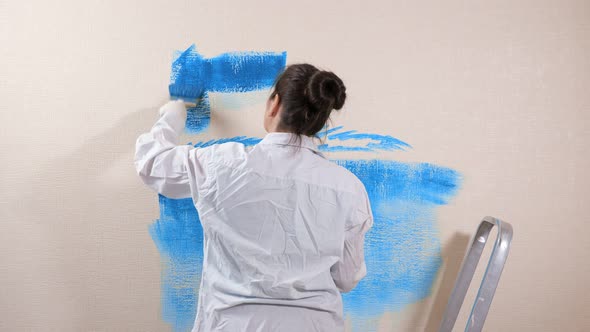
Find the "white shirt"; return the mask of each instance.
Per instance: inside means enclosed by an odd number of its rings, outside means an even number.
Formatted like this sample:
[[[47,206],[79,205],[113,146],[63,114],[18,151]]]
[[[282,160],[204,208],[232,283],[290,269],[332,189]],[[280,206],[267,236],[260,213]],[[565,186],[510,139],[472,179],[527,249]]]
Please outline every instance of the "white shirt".
[[[169,102],[160,109],[160,117],[150,131],[139,136],[136,142],[135,167],[143,182],[162,195],[172,198],[192,198],[199,215],[204,232],[203,265],[197,312],[193,332],[224,331],[292,332],[309,331],[344,331],[341,292],[349,292],[366,274],[363,247],[365,234],[373,225],[373,217],[365,187],[357,177],[345,168],[327,160],[310,137],[302,135],[301,148],[287,143],[294,133],[270,132],[255,147],[246,147],[241,143],[231,142],[199,148],[189,145],[176,145],[185,124],[187,110],[182,102]]]

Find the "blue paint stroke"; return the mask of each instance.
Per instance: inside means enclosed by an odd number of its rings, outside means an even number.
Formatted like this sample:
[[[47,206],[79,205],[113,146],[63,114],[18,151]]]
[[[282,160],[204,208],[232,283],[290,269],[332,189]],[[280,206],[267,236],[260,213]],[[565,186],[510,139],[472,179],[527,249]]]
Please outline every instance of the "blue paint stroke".
[[[315,136],[319,138],[326,136],[325,143],[318,145],[318,150],[325,152],[360,151],[370,152],[402,150],[405,151],[405,148],[412,148],[409,144],[389,135],[372,134],[364,133],[356,133],[356,130],[350,130],[335,134],[330,134],[336,131],[341,130],[344,126],[339,126],[323,132],[325,133]],[[230,138],[213,139],[205,142],[199,142],[195,144],[189,143],[197,147],[205,147],[215,144],[219,144],[227,142],[236,142],[244,144],[246,146],[252,146],[260,142],[263,138],[255,137],[238,136]],[[337,143],[341,140],[350,140],[353,145],[348,145],[344,146]],[[362,145],[364,140],[373,140]]]
[[[454,170],[426,163],[411,164],[382,160],[334,160],[352,172],[364,183],[370,198],[375,219],[373,229],[367,234],[365,252],[368,274],[352,292],[343,295],[345,314],[351,316],[355,325],[365,322],[367,318],[378,316],[387,311],[397,310],[428,296],[441,263],[440,246],[435,220],[435,208],[448,202],[457,193],[461,176]],[[197,213],[191,199],[175,200],[160,196],[161,219],[151,229],[152,236],[162,254],[172,263],[165,265],[162,284],[164,319],[173,324],[175,331],[187,331],[194,321],[196,296],[199,284],[196,277],[200,275],[203,254],[202,241],[202,232]],[[366,326],[354,330],[367,331]]]
[[[372,230],[367,234],[365,252],[368,274],[352,292],[343,295],[345,312],[357,318],[376,316],[388,311],[399,311],[406,305],[416,302],[428,296],[441,263],[440,244],[435,219],[435,208],[448,202],[458,191],[461,176],[454,170],[426,163],[411,164],[382,160],[336,160],[338,164],[350,170],[363,182],[367,190],[375,220]]]
[[[205,92],[202,97],[196,103],[196,107],[192,107],[187,109],[187,118],[185,124],[185,131],[189,133],[198,133],[203,131],[209,127],[210,123],[210,114],[211,116],[209,97],[207,92]]]
[[[287,53],[261,52],[234,52],[224,53],[211,58],[206,58],[199,54],[194,44],[183,52],[173,61],[169,87],[169,93],[172,98],[182,98],[186,100],[196,101],[203,98],[207,92],[222,92],[226,93],[243,92],[266,89],[272,86],[276,78],[285,68]],[[191,112],[195,114],[200,114],[207,117],[207,121],[200,119],[195,122],[197,127],[193,127],[193,122],[187,122],[186,130],[190,133],[201,132],[207,128],[210,113],[208,101],[200,107],[206,109],[204,113]]]
[[[239,136],[234,136],[236,137],[228,138],[214,139],[204,142],[200,142],[193,144],[189,142],[188,144],[193,146],[197,148],[201,147],[205,147],[216,144],[220,144],[228,142],[235,142],[244,144],[246,146],[253,146],[260,142],[263,139],[255,137]]]
[[[354,331],[368,331],[376,328],[369,318],[378,316],[387,311],[398,310],[428,296],[441,262],[439,241],[435,221],[435,208],[445,204],[457,193],[461,176],[454,170],[426,163],[411,164],[385,160],[334,160],[352,172],[364,183],[370,198],[375,219],[374,227],[367,235],[365,250],[368,274],[353,291],[343,296],[345,313],[353,318]],[[203,233],[197,212],[191,198],[176,200],[159,195],[160,217],[150,228],[150,233],[162,257],[162,307],[164,320],[172,325],[174,331],[190,331],[195,318],[203,256]],[[170,93],[173,98],[193,99],[198,102],[197,107],[188,110],[187,132],[202,132],[210,125],[210,109],[208,92],[243,92],[270,87],[286,62],[286,53],[252,52],[225,53],[213,58],[206,59],[197,53],[194,44],[173,60]],[[342,131],[343,126],[319,132],[325,135],[327,141],[317,147],[324,152],[358,151],[383,151],[406,150],[410,145],[389,135],[359,133],[355,130]],[[215,139],[193,144],[198,148],[232,141],[252,146],[260,142],[261,138],[241,136],[230,138]],[[344,140],[351,144],[343,145]]]
[[[170,95],[174,97],[181,97],[187,99],[199,99],[205,91],[218,92],[245,92],[264,89],[272,86],[278,74],[285,68],[287,53],[263,52],[227,52],[211,58],[205,58],[197,52],[195,44],[193,44],[181,54],[177,59],[173,61],[169,89]]]
[[[186,127],[188,133],[199,133],[208,128],[211,116],[209,100],[207,92],[245,92],[270,88],[279,74],[283,71],[287,62],[287,52],[278,53],[268,52],[238,52],[224,53],[211,58],[205,58],[197,52],[196,46],[193,44],[176,58],[172,63],[172,70],[170,76],[170,83],[168,87],[172,99],[180,98],[197,102],[197,107],[188,109]]]
[[[161,293],[162,312],[163,320],[172,325],[174,331],[190,331],[194,323],[198,293],[198,287],[200,283],[202,267],[203,249],[203,232],[197,212],[191,198],[183,199],[170,199],[159,194],[160,218],[153,223],[148,230],[162,258]]]
[[[375,142],[369,142],[364,146],[353,146],[335,145],[323,144],[318,147],[323,151],[329,152],[354,151],[363,151],[372,152],[378,150],[405,150],[405,148],[411,148],[411,146],[407,143],[388,135],[384,135],[363,133],[359,133],[355,130],[351,130],[335,133],[333,133],[343,128],[343,126],[338,126],[330,130],[327,136],[328,140],[332,141],[337,140],[343,141],[350,140],[370,140]]]

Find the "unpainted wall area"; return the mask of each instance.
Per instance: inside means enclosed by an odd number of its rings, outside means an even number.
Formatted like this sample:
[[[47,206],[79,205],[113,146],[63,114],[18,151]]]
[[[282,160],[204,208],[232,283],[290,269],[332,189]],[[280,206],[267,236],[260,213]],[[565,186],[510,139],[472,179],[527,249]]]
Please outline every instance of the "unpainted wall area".
[[[372,249],[387,248],[395,272],[373,268],[374,275],[393,277],[391,285],[374,280],[347,299],[349,331],[435,331],[470,237],[482,216],[493,215],[512,223],[515,232],[512,250],[486,323],[485,331],[584,331],[590,329],[588,290],[590,242],[585,235],[585,203],[590,194],[590,159],[585,152],[589,140],[590,6],[586,1],[504,1],[489,3],[376,1],[369,3],[336,1],[284,3],[256,0],[247,2],[225,1],[116,1],[5,2],[0,5],[1,56],[2,148],[0,199],[4,228],[0,235],[1,266],[0,331],[162,331],[183,327],[169,321],[165,287],[167,262],[152,227],[165,221],[159,207],[167,203],[142,185],[132,166],[135,137],[149,129],[157,117],[157,107],[167,100],[173,59],[192,44],[207,59],[229,52],[287,52],[287,63],[308,62],[337,73],[347,85],[348,99],[345,108],[333,117],[333,127],[342,126],[327,146],[356,141],[361,147],[389,136],[409,145],[400,148],[332,149],[327,155],[371,181],[373,173],[389,175],[387,191],[374,191],[376,196],[406,198],[373,206],[384,218]],[[204,131],[184,134],[183,141],[195,143],[236,136],[263,137],[262,112],[267,91],[260,89],[243,93],[211,92],[210,126]],[[345,140],[347,129],[374,136]],[[442,178],[457,187],[449,192],[439,190]],[[390,305],[373,310],[376,300]],[[380,289],[386,297],[374,297]],[[400,285],[411,290],[403,294]]]

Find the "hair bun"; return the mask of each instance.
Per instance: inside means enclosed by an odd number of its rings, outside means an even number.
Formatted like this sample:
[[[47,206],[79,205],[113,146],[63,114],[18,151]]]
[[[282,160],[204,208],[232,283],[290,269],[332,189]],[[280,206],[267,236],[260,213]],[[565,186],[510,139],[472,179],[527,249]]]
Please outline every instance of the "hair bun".
[[[343,106],[346,98],[345,87],[341,79],[332,72],[327,71],[317,70],[310,78],[305,92],[310,103],[318,110],[323,110],[330,111],[333,109],[340,110]]]

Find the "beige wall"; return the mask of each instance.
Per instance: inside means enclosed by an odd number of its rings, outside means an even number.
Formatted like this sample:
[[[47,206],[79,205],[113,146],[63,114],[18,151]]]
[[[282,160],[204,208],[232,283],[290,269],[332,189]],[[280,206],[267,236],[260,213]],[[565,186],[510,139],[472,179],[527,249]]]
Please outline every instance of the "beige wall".
[[[381,331],[415,331],[435,329],[469,237],[483,215],[494,215],[514,224],[514,243],[486,325],[485,331],[590,331],[589,242],[586,232],[588,200],[590,193],[590,161],[586,146],[590,138],[590,3],[586,1],[498,1],[476,2],[444,1],[230,1],[210,1],[0,1],[1,45],[1,159],[0,306],[2,331],[162,331],[170,328],[160,318],[160,259],[146,228],[158,215],[157,197],[141,184],[132,167],[133,141],[156,120],[156,108],[166,100],[172,52],[194,43],[207,56],[238,50],[288,51],[288,63],[306,61],[337,72],[346,82],[350,96],[344,111],[333,121],[356,129],[392,135],[412,144],[414,150],[386,154],[382,157],[406,161],[426,161],[453,168],[464,176],[463,186],[451,204],[439,209],[437,218],[445,262],[431,297],[381,318]],[[264,135],[260,120],[264,103],[255,97],[238,120],[229,110],[215,112],[210,137],[230,135]]]

